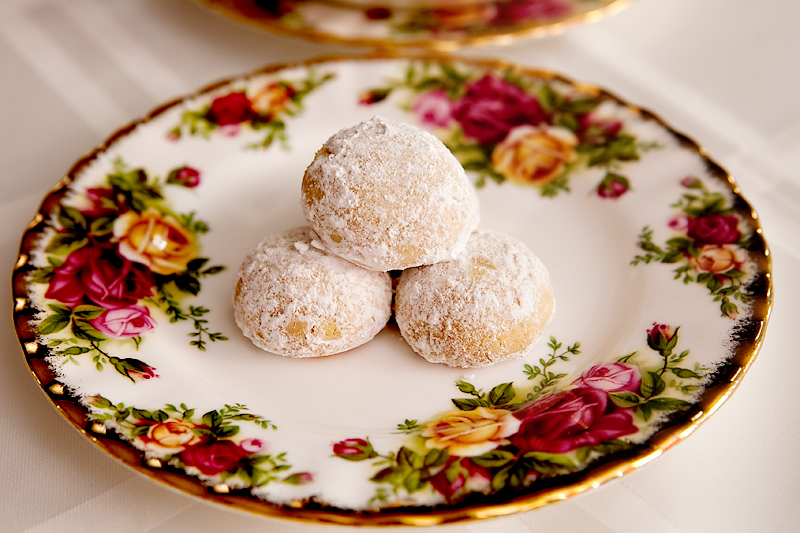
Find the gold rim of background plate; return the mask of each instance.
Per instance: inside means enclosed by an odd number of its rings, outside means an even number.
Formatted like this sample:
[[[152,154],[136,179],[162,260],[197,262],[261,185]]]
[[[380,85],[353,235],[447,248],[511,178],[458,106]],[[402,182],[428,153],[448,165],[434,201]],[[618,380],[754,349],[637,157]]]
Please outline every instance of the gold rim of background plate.
[[[487,26],[487,31],[473,35],[455,36],[440,39],[428,38],[410,38],[406,39],[342,37],[308,27],[293,28],[289,24],[265,16],[256,18],[248,16],[236,5],[247,4],[247,8],[262,9],[254,6],[254,0],[194,0],[198,3],[225,17],[250,26],[282,35],[302,38],[313,42],[373,48],[380,50],[392,50],[414,48],[445,52],[452,52],[462,47],[501,46],[528,39],[540,38],[562,33],[576,26],[592,23],[617,13],[628,7],[635,0],[609,0],[604,4],[590,11],[547,22],[527,22],[507,31],[493,31],[492,26]],[[495,4],[505,0],[495,0]],[[326,0],[318,0],[323,4]],[[351,10],[357,10],[355,6]]]
[[[102,144],[76,162],[68,173],[44,198],[37,213],[22,236],[18,258],[12,276],[13,314],[16,331],[30,371],[60,413],[75,427],[101,449],[131,468],[173,489],[221,505],[262,515],[306,522],[351,525],[403,525],[424,526],[487,518],[523,512],[566,499],[594,488],[643,466],[689,435],[714,413],[735,390],[754,361],[762,345],[771,312],[773,298],[771,257],[756,212],[742,196],[734,178],[708,156],[705,150],[687,136],[674,130],[654,114],[627,103],[603,89],[592,85],[576,82],[553,72],[518,66],[497,59],[475,59],[431,53],[375,53],[361,56],[327,56],[294,63],[277,64],[208,85],[200,90],[162,105],[143,117],[118,130]],[[750,253],[757,265],[758,273],[753,284],[752,316],[741,331],[736,332],[738,342],[730,360],[721,366],[716,377],[697,402],[677,421],[657,432],[641,447],[619,459],[601,463],[576,474],[577,480],[515,497],[505,502],[437,508],[420,507],[363,512],[323,507],[314,503],[298,502],[288,505],[280,505],[257,499],[246,491],[226,491],[224,486],[207,487],[197,479],[158,461],[148,461],[142,452],[125,442],[115,433],[93,425],[87,410],[68,389],[56,381],[56,376],[44,359],[48,354],[47,347],[38,343],[32,323],[35,314],[28,299],[26,276],[33,269],[28,258],[53,209],[65,195],[67,187],[81,171],[123,137],[175,106],[236,81],[291,68],[306,67],[335,62],[385,60],[407,60],[447,61],[489,69],[510,69],[547,80],[558,80],[594,95],[609,99],[660,125],[672,134],[685,149],[696,151],[703,159],[710,173],[726,184],[735,196],[734,209],[755,230]]]

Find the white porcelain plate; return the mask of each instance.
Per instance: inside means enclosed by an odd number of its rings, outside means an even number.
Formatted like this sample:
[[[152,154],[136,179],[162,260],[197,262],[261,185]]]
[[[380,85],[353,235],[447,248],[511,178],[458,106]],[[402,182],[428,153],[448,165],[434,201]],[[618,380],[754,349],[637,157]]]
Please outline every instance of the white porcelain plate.
[[[733,391],[760,348],[772,302],[769,254],[755,215],[730,177],[695,144],[650,114],[599,90],[550,73],[450,57],[379,57],[320,59],[300,65],[276,66],[217,84],[162,107],[111,136],[107,142],[79,162],[47,197],[23,238],[14,278],[16,327],[31,370],[60,411],[102,449],[150,477],[204,499],[268,515],[351,524],[433,524],[527,510],[579,493],[642,465],[693,431]],[[234,275],[246,253],[267,234],[305,224],[299,203],[301,175],[328,136],[377,115],[434,131],[462,162],[478,188],[483,228],[504,232],[524,241],[550,270],[557,310],[541,341],[524,358],[473,371],[432,364],[417,356],[391,324],[374,339],[353,351],[318,359],[294,359],[263,352],[241,335],[231,315]]]

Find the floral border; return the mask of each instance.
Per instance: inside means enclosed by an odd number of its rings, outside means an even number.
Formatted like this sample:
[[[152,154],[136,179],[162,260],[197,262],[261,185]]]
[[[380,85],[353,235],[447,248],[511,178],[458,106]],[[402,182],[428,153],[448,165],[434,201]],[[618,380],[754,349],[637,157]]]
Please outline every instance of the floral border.
[[[30,283],[46,285],[37,330],[60,364],[71,363],[90,357],[99,372],[109,363],[118,373],[135,382],[159,377],[154,367],[136,358],[121,358],[113,355],[106,345],[117,343],[131,343],[137,350],[145,337],[158,325],[151,311],[160,309],[172,322],[191,321],[195,327],[189,344],[205,351],[206,343],[228,340],[223,334],[210,331],[205,316],[210,310],[202,306],[190,305],[187,310],[181,303],[187,296],[197,296],[201,290],[201,278],[222,272],[223,266],[206,266],[209,259],[199,256],[199,235],[209,231],[208,225],[193,214],[173,213],[165,199],[164,189],[167,185],[194,188],[200,185],[201,175],[198,170],[185,166],[173,169],[163,183],[140,168],[130,168],[122,159],[117,159],[111,172],[99,186],[87,189],[86,194],[60,205],[52,221],[52,233],[40,244],[43,264],[29,275]]]
[[[286,459],[286,452],[272,452],[268,442],[260,438],[240,438],[241,422],[251,422],[266,430],[278,429],[273,423],[260,416],[247,412],[246,406],[237,404],[210,411],[198,416],[195,410],[183,404],[177,407],[169,404],[158,410],[145,410],[119,403],[115,404],[99,394],[86,399],[93,409],[92,418],[114,428],[127,440],[150,457],[155,457],[212,485],[221,483],[240,488],[257,488],[276,482],[298,485],[312,483],[313,475],[307,472],[287,473],[292,468]]]
[[[370,461],[377,470],[369,480],[376,485],[375,496],[367,503],[373,507],[412,503],[418,494],[432,495],[452,505],[473,493],[487,495],[530,488],[547,479],[580,471],[602,456],[630,448],[644,436],[654,433],[665,419],[662,415],[688,410],[710,371],[696,363],[690,369],[684,364],[690,350],[677,351],[680,328],[655,323],[646,334],[647,346],[657,354],[636,352],[591,367],[570,383],[560,383],[567,374],[552,371],[561,362],[581,353],[579,342],[565,348],[552,336],[549,343],[551,352],[547,359],[541,358],[538,365],[524,365],[524,372],[534,384],[501,383],[486,392],[465,381],[457,381],[457,388],[469,397],[452,399],[455,409],[424,423],[408,419],[396,429],[413,437],[396,451],[380,454],[366,438],[348,438],[333,445],[333,455],[351,462]]]
[[[248,83],[245,87],[230,90],[212,99],[210,103],[197,109],[184,110],[178,125],[169,130],[167,138],[175,143],[184,135],[202,137],[208,139],[215,134],[233,137],[238,135],[245,129],[266,133],[261,141],[249,144],[246,148],[257,149],[267,149],[277,140],[286,149],[288,141],[285,119],[301,113],[304,108],[303,102],[306,96],[333,78],[333,73],[320,74],[312,69],[305,78],[293,81],[280,79],[263,84]]]
[[[570,191],[569,180],[575,171],[590,168],[600,169],[604,175],[594,189],[599,198],[615,199],[624,196],[632,187],[624,171],[626,164],[640,159],[643,153],[661,147],[657,142],[639,140],[615,114],[601,104],[609,100],[602,94],[590,94],[540,76],[532,76],[510,69],[501,70],[464,68],[451,63],[412,62],[403,75],[383,86],[366,91],[358,99],[362,105],[373,106],[396,94],[400,99],[398,105],[407,110],[425,127],[432,130],[461,162],[465,169],[477,175],[476,185],[481,188],[489,178],[499,184],[508,181],[521,185],[533,185],[540,189],[542,196],[551,197]]]
[[[653,262],[674,265],[675,279],[681,279],[685,284],[696,283],[705,285],[715,301],[720,302],[721,314],[735,320],[741,313],[737,303],[747,305],[751,299],[745,288],[753,276],[754,268],[747,251],[751,237],[749,229],[736,213],[727,197],[719,192],[711,191],[701,179],[688,175],[679,182],[687,191],[672,207],[680,213],[669,220],[668,225],[673,235],[662,247],[653,242],[653,231],[649,226],[645,226],[639,236],[638,247],[645,253],[634,257],[632,265]]]

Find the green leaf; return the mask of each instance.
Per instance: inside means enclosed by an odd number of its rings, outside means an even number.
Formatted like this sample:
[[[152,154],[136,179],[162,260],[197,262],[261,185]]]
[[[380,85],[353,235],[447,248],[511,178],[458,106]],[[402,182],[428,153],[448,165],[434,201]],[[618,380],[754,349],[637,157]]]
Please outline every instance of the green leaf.
[[[481,400],[473,398],[467,398],[463,399],[452,399],[452,401],[456,407],[460,410],[465,411],[470,411],[475,409],[479,407],[485,406]]]
[[[684,400],[672,398],[656,398],[647,402],[649,407],[654,410],[665,411],[672,411],[685,410],[692,406],[690,403]]]
[[[445,449],[432,449],[424,456],[423,467],[434,467],[441,466],[445,464],[449,458],[449,452]]]
[[[638,404],[636,412],[645,422],[649,420],[652,414],[652,410],[650,406],[649,407],[649,402]]]
[[[650,371],[645,373],[642,377],[642,381],[640,387],[641,396],[647,399],[660,394],[665,389],[666,384],[658,373]]]
[[[73,310],[72,314],[77,318],[87,320],[91,320],[97,318],[105,312],[105,309],[101,307],[92,305],[79,305]]]
[[[508,404],[513,399],[516,394],[516,392],[513,387],[512,383],[503,383],[493,388],[489,393],[488,397],[489,403],[493,406],[500,406]]]
[[[201,285],[199,281],[193,275],[186,273],[175,278],[174,281],[179,290],[196,296],[201,291]]]
[[[70,324],[70,317],[59,314],[48,315],[39,325],[38,330],[40,335],[48,335],[62,330]]]
[[[65,255],[77,249],[82,247],[88,243],[88,239],[71,233],[58,233],[52,239],[45,249],[46,252],[57,255]]]
[[[202,420],[204,424],[213,428],[220,426],[223,422],[223,418],[218,411],[209,411],[203,415]]]
[[[613,393],[609,394],[610,397],[615,404],[621,407],[625,408],[632,407],[640,403],[640,399],[639,396],[631,392],[622,392],[618,393]]]
[[[467,382],[458,380],[456,383],[457,388],[463,393],[477,395],[477,391],[473,385]]]
[[[222,439],[231,437],[237,434],[240,430],[239,426],[233,425],[227,425],[225,426],[220,426],[216,429],[215,433],[217,437]]]
[[[84,340],[97,342],[104,341],[105,337],[88,322],[84,320],[73,320],[72,325],[72,330],[75,337]]]
[[[537,461],[550,463],[568,468],[575,468],[575,465],[571,458],[565,455],[543,452],[529,452],[524,455],[524,457],[533,459]]]
[[[503,466],[514,460],[514,454],[504,450],[493,450],[480,456],[472,457],[472,461],[479,466],[491,468]]]
[[[86,219],[80,211],[74,208],[66,206],[62,206],[58,218],[59,224],[64,228],[68,230],[78,229],[85,230],[86,226]]]
[[[403,446],[398,452],[397,457],[397,461],[400,466],[405,466],[417,469],[422,468],[425,460],[420,455],[407,447]]]
[[[79,355],[89,352],[91,349],[86,347],[78,346],[72,346],[61,352],[59,354],[72,356]]]
[[[703,376],[691,370],[687,369],[674,367],[671,367],[667,369],[677,376],[681,378],[690,379],[688,378],[697,379],[702,379]]]
[[[418,470],[412,470],[405,478],[403,481],[403,485],[409,493],[412,493],[423,488],[426,482],[421,481],[421,472]]]

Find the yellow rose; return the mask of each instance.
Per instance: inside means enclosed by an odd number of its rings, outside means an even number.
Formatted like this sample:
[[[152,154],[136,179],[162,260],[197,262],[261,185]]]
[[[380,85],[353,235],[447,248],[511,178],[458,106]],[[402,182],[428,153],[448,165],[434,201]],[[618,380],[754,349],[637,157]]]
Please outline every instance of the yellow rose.
[[[719,245],[709,244],[702,247],[698,256],[689,259],[691,265],[697,272],[705,272],[715,274],[721,274],[733,269],[740,269],[747,260],[747,254],[745,250],[735,245],[729,244]]]
[[[421,433],[422,437],[427,437],[426,448],[447,449],[450,455],[461,456],[476,456],[481,455],[509,442],[505,438],[515,433],[519,429],[520,421],[507,410],[479,407],[471,411],[457,411],[446,414],[441,420],[428,423]]]
[[[157,209],[151,208],[140,214],[131,210],[117,218],[113,227],[113,234],[119,246],[119,253],[129,260],[147,265],[154,273],[166,275],[180,272],[186,270],[188,262],[196,256],[197,250],[192,234],[172,217],[163,215]]]
[[[567,163],[576,159],[575,147],[578,143],[577,137],[570,131],[564,128],[546,125],[541,126],[523,125],[515,128],[494,148],[491,158],[495,170],[507,179],[514,182],[542,185],[559,176]]]
[[[290,86],[277,83],[271,83],[256,91],[251,98],[252,108],[260,114],[274,114],[279,113],[288,107],[291,97],[295,94],[295,90]]]
[[[196,444],[202,440],[202,437],[194,433],[193,429],[196,427],[192,422],[178,419],[170,419],[150,426],[146,434],[140,437],[147,451],[162,454],[171,454],[178,453],[187,447]]]

